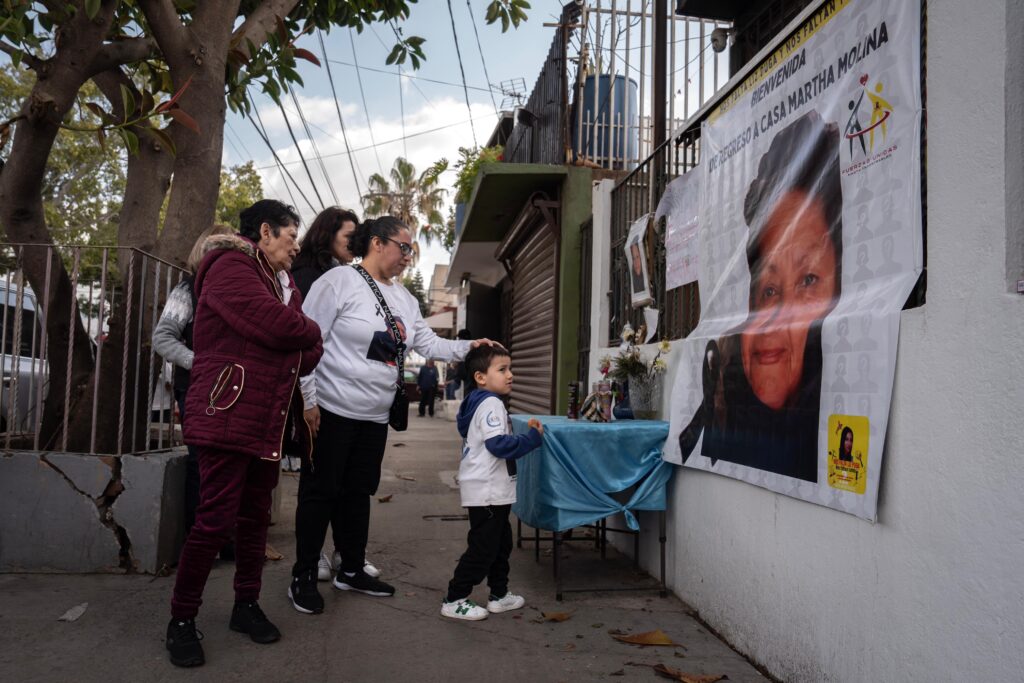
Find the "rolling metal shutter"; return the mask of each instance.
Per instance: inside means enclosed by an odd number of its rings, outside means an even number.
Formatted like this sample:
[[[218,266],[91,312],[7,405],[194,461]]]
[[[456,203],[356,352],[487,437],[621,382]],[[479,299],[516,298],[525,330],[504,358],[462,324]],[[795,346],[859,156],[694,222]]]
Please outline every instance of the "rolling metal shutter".
[[[554,414],[554,360],[557,332],[558,243],[553,229],[546,223],[542,214],[531,202],[510,233],[511,239],[499,249],[499,256],[505,260],[512,278],[510,351],[513,358],[514,387],[510,404],[513,412],[532,414]]]

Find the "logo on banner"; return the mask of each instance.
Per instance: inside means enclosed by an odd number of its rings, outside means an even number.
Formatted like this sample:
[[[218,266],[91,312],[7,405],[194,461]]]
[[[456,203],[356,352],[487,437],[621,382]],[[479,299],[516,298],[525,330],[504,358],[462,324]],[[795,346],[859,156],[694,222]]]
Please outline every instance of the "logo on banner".
[[[865,73],[858,80],[860,91],[848,101],[850,113],[844,128],[844,146],[849,155],[850,165],[842,170],[843,175],[852,175],[878,162],[890,157],[897,148],[896,142],[888,146],[888,134],[895,111],[887,98],[884,82],[880,80],[870,83],[869,75]]]

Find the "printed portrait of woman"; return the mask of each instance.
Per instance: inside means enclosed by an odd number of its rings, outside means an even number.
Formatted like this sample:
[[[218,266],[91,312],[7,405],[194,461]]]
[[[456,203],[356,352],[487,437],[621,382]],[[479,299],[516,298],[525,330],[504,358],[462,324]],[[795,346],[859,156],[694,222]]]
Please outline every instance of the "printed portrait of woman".
[[[644,264],[638,237],[630,245],[630,254],[632,285],[632,293],[634,296],[646,293],[647,289],[647,284],[644,272]]]
[[[844,462],[853,462],[853,445],[854,437],[852,429],[849,427],[844,427],[841,433],[839,454],[838,459]]]
[[[779,132],[759,162],[757,174],[746,191],[743,216],[750,230],[746,254],[750,273],[749,314],[745,321],[730,333],[707,344],[703,360],[703,403],[679,438],[683,461],[689,457],[703,432],[702,453],[714,462],[723,460],[808,481],[817,481],[817,448],[822,365],[821,324],[840,296],[842,241],[842,195],[839,162],[839,128],[834,122],[824,123],[816,111],[808,112]]]

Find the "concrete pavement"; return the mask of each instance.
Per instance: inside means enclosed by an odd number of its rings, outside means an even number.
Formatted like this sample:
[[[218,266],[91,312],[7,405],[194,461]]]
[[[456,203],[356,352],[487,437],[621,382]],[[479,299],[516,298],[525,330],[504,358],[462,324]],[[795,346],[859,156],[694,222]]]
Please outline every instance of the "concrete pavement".
[[[767,680],[740,656],[688,615],[686,606],[675,597],[659,598],[657,591],[566,593],[564,602],[555,602],[549,545],[536,563],[530,544],[513,552],[511,589],[526,596],[527,608],[476,622],[455,622],[438,616],[441,598],[464,544],[467,526],[451,476],[458,465],[459,442],[453,423],[437,418],[417,418],[414,409],[408,432],[390,434],[379,497],[391,496],[387,503],[374,499],[368,555],[398,591],[393,598],[377,598],[336,591],[327,583],[319,584],[327,604],[324,615],[302,615],[292,608],[286,594],[294,555],[293,523],[297,477],[283,474],[281,519],[271,528],[269,541],[286,559],[266,564],[261,606],[284,634],[280,643],[260,646],[226,628],[232,602],[232,565],[218,561],[208,584],[197,625],[205,635],[206,666],[189,671],[170,665],[163,644],[173,576],[0,574],[0,681],[23,681],[413,681],[486,680],[490,683],[518,681],[664,680],[650,667],[659,664],[691,674],[726,675],[732,683]],[[603,561],[591,542],[568,543],[561,558],[565,581],[572,586],[655,587],[651,577],[633,572],[631,560],[611,550]],[[662,629],[679,647],[641,647],[617,642],[609,632],[637,633]],[[88,601],[86,612],[73,623],[56,621],[66,610]],[[568,613],[567,621],[544,621],[541,613]],[[473,598],[486,601],[486,588],[479,587]]]

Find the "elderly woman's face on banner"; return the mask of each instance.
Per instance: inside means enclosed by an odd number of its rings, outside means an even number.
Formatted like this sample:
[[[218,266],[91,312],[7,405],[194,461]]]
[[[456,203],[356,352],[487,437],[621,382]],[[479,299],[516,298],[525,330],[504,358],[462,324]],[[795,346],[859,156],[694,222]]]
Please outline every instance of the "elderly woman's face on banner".
[[[741,347],[744,370],[752,390],[759,400],[772,409],[780,409],[793,397],[801,382],[809,327],[830,310],[837,291],[837,263],[822,202],[800,190],[791,190],[781,195],[772,209],[759,235],[760,256],[752,274],[750,319],[741,335]]]
[[[642,268],[643,268],[640,249],[638,244],[634,242],[630,247],[633,272],[638,275],[642,275]]]

